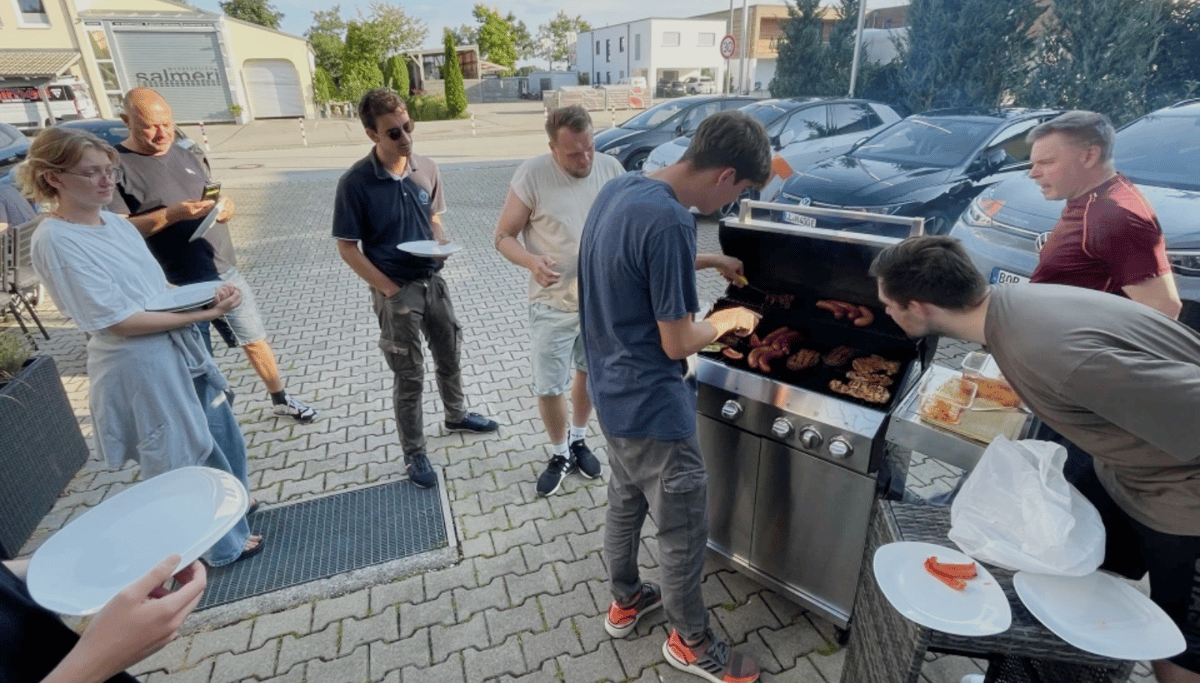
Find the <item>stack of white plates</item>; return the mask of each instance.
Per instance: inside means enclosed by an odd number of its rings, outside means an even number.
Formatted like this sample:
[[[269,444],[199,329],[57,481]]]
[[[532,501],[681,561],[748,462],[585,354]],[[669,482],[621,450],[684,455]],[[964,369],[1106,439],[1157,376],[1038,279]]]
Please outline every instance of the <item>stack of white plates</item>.
[[[186,285],[170,289],[150,299],[146,305],[146,311],[165,312],[178,312],[201,308],[210,304],[215,300],[215,291],[222,283],[218,281],[211,281]]]

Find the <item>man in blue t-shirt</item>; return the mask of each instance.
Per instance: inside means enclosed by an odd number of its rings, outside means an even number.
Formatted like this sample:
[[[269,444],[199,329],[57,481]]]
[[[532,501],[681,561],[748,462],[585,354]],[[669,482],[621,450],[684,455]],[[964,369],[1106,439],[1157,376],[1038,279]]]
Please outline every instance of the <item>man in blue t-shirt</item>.
[[[579,257],[579,305],[590,393],[609,447],[610,475],[604,551],[614,597],[604,627],[613,638],[627,636],[644,614],[665,605],[671,632],[662,652],[673,667],[711,680],[749,682],[759,678],[756,662],[732,650],[712,634],[700,589],[707,537],[706,474],[696,434],[696,380],[688,359],[728,331],[747,336],[758,323],[758,315],[744,308],[725,309],[699,322],[695,270],[714,266],[730,282],[742,278],[742,262],[724,255],[697,254],[695,221],[687,206],[709,213],[737,199],[747,187],[764,185],[770,174],[770,146],[763,126],[737,111],[715,114],[702,122],[680,162],[647,175],[631,174],[610,181],[597,196],[584,226]],[[640,532],[648,511],[656,518],[662,570],[661,585],[640,579],[637,560]]]

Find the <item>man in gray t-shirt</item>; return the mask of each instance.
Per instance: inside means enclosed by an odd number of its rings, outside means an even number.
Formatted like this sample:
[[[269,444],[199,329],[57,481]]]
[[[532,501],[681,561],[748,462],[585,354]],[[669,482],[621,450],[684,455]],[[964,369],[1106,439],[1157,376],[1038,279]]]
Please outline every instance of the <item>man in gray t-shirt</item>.
[[[1200,589],[1200,447],[1194,420],[1200,413],[1200,334],[1157,311],[1121,297],[1082,288],[1047,284],[1024,284],[989,288],[956,239],[946,237],[913,237],[880,253],[872,267],[886,311],[909,336],[945,335],[986,345],[1010,384],[1036,415],[1095,459],[1094,475],[1075,484],[1099,509],[1107,531],[1105,567],[1135,579],[1149,571],[1152,597],[1181,628],[1189,644],[1188,651],[1172,659],[1153,663],[1158,680],[1200,681],[1200,607],[1189,597]]]

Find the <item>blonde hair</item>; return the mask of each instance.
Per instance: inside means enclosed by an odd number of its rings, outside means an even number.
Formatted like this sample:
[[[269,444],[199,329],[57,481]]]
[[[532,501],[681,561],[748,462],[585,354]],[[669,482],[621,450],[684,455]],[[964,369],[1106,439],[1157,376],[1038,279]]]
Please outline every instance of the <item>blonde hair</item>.
[[[17,183],[25,196],[38,203],[53,205],[57,203],[58,190],[47,181],[46,175],[51,172],[62,172],[76,166],[88,149],[97,149],[107,155],[115,166],[119,163],[116,150],[97,136],[84,130],[58,127],[51,127],[40,132],[32,143],[26,160],[19,165],[15,172]]]

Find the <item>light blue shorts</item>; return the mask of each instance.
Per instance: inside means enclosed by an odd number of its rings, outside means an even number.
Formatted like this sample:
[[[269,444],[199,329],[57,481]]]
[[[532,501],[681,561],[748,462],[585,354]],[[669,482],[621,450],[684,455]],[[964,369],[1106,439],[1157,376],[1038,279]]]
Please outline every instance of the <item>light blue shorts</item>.
[[[220,275],[222,282],[236,286],[240,290],[242,298],[241,303],[223,316],[214,320],[212,324],[230,348],[235,348],[265,339],[266,335],[265,327],[252,290],[244,277],[233,267]]]
[[[533,303],[529,305],[530,319],[531,351],[534,393],[540,397],[558,396],[565,393],[571,381],[572,369],[586,372],[578,311],[563,311],[544,304]]]

